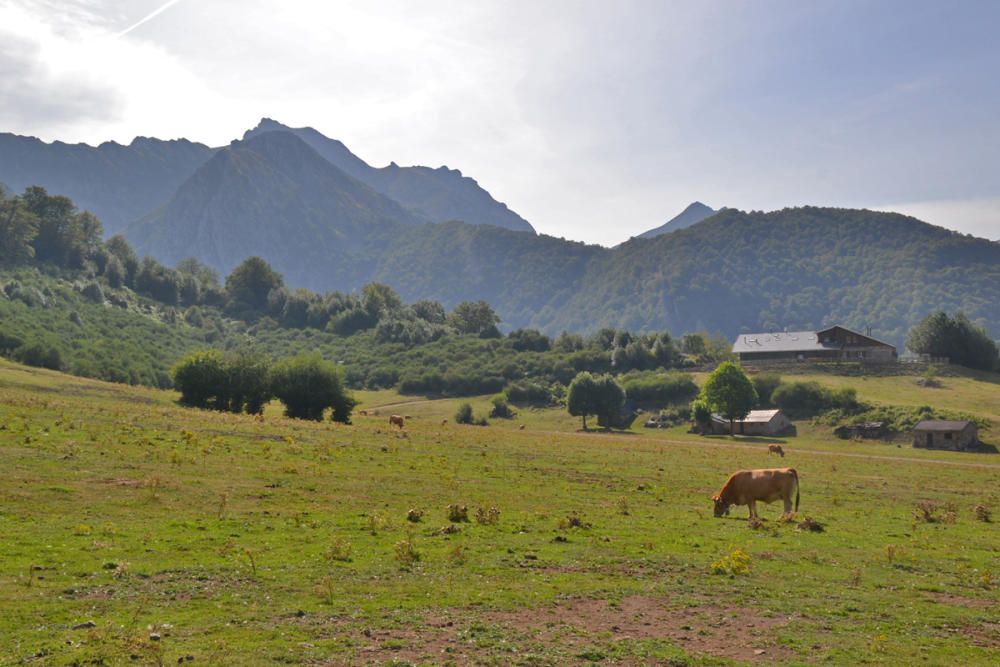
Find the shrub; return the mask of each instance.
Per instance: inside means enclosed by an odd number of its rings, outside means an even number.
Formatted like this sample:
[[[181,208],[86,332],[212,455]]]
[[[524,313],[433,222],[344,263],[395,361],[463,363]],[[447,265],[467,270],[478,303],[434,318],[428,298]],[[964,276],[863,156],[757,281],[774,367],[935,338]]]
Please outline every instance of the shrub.
[[[508,384],[504,391],[510,403],[517,405],[526,405],[544,407],[551,405],[553,402],[553,394],[550,388],[538,382],[528,381],[523,381]]]
[[[773,373],[764,373],[753,376],[751,379],[758,396],[758,404],[762,407],[770,407],[772,404],[772,396],[774,391],[782,382],[781,377]]]
[[[81,290],[81,294],[90,301],[99,304],[104,302],[104,294],[100,285],[95,281],[91,281],[84,286]]]
[[[492,398],[492,408],[489,416],[492,418],[499,418],[508,419],[513,418],[514,414],[507,401],[507,397],[503,394],[500,394]]]
[[[747,553],[740,549],[733,549],[729,554],[713,562],[710,569],[713,574],[720,574],[734,576],[747,574],[750,570],[751,558]]]
[[[181,393],[180,403],[195,407],[226,409],[219,404],[227,403],[227,373],[221,352],[214,350],[204,350],[190,354],[175,365],[172,372],[174,384]]]
[[[61,353],[59,349],[49,344],[40,342],[33,342],[24,344],[17,348],[12,355],[15,360],[26,365],[54,370],[61,370],[63,366],[62,357]]]
[[[653,408],[671,405],[689,403],[698,393],[698,388],[691,375],[677,372],[668,373],[630,373],[622,377],[622,384],[628,398],[645,408]]]
[[[853,388],[845,388],[837,390],[832,390],[824,387],[817,382],[789,382],[780,384],[773,392],[771,399],[776,406],[792,417],[811,417],[830,410],[840,410],[846,413],[856,412],[864,407],[857,401],[856,392]]]
[[[471,404],[465,401],[464,403],[460,404],[455,414],[455,422],[459,424],[473,424],[473,410]]]
[[[321,420],[326,409],[332,408],[332,420],[347,423],[350,419],[350,413],[356,403],[344,388],[340,370],[332,363],[324,360],[317,354],[299,356],[281,361],[272,369],[270,377],[270,387],[273,395],[284,403],[286,416],[294,418]]]
[[[447,517],[450,522],[455,523],[468,521],[468,509],[466,505],[450,504],[447,509]]]

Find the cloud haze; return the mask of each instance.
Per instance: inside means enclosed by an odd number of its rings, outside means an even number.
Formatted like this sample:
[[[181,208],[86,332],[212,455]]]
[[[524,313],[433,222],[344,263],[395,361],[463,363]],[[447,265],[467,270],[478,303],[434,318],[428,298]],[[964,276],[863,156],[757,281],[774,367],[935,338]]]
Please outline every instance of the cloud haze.
[[[457,166],[547,234],[611,244],[660,224],[696,199],[718,208],[769,209],[806,203],[930,212],[932,222],[993,238],[1000,237],[996,205],[1000,198],[1000,48],[991,33],[1000,16],[1000,6],[990,3],[722,2],[461,2],[386,0],[364,3],[249,0],[180,1],[77,0],[69,3],[0,1],[0,130],[70,141],[130,141],[133,136],[187,137],[215,145],[227,143],[266,115],[290,125],[310,125],[341,140],[369,162]]]

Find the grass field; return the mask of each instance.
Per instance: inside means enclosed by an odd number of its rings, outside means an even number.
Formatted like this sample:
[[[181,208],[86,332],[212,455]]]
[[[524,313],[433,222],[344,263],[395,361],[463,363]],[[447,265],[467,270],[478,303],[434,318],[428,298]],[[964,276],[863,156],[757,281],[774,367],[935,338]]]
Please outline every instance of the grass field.
[[[457,400],[423,401],[387,392],[360,392],[361,407],[379,411],[350,425],[288,421],[271,405],[264,420],[179,408],[172,393],[89,381],[1,362],[0,378],[0,664],[468,664],[866,664],[1000,664],[1000,529],[975,517],[978,504],[1000,517],[1000,456],[922,451],[892,444],[840,442],[818,427],[800,423],[800,437],[784,439],[789,455],[779,462],[755,438],[699,437],[677,429],[577,434],[578,420],[557,410],[530,410],[486,428],[452,424]],[[737,468],[794,465],[802,482],[801,518],[810,516],[826,528],[817,533],[778,521],[779,506],[764,507],[764,527],[749,528],[743,507],[724,519],[713,519],[710,497]],[[861,399],[918,405],[928,403],[1000,420],[1000,386],[993,377],[944,377],[942,389],[916,388],[912,378],[842,378],[823,375],[819,382],[856,386]],[[448,505],[467,506],[469,521],[449,522]],[[388,427],[390,413],[411,415],[403,432]],[[938,519],[929,523],[917,517],[920,502]],[[410,509],[423,512],[419,523],[406,520]]]

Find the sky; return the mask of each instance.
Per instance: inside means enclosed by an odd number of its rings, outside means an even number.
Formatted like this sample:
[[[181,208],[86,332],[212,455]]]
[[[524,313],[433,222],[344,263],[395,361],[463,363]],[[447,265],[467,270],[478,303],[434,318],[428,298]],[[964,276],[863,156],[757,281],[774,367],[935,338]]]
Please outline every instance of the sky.
[[[135,136],[183,138],[224,146],[267,116],[292,127],[309,126],[342,141],[368,163],[458,167],[545,234],[610,246],[659,225],[697,199],[713,207],[765,210],[808,204],[895,210],[966,233],[1000,240],[1000,39],[1000,2],[960,2],[816,0],[695,1],[375,0],[356,2],[281,0],[0,0],[0,130],[74,143],[129,142]]]

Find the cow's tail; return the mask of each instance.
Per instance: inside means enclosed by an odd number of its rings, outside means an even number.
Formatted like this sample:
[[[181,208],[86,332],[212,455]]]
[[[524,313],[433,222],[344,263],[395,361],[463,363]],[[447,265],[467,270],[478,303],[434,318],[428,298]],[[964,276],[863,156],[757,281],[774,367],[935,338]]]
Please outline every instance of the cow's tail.
[[[795,507],[795,512],[798,512],[799,504],[799,482],[797,472],[794,468],[791,471],[795,479],[796,488]]]

